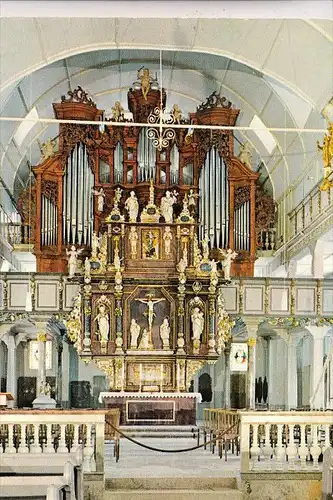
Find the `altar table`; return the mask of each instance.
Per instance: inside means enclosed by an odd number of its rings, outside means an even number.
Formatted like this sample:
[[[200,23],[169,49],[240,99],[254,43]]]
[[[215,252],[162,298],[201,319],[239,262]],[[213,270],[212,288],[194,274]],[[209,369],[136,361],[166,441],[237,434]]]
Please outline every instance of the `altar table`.
[[[170,392],[166,393],[156,392],[101,392],[99,396],[99,402],[104,404],[104,408],[119,408],[121,412],[120,421],[121,425],[196,425],[196,404],[201,402],[201,393],[174,393]]]

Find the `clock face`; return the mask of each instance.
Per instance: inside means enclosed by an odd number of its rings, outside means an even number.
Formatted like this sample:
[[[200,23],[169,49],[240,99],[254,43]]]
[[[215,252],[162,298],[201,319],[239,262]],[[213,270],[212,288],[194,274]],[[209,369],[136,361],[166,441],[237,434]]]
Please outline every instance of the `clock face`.
[[[30,341],[30,349],[29,364],[29,368],[33,370],[38,370],[39,356],[39,342],[37,341]],[[52,369],[52,341],[46,341],[45,348],[45,359],[46,369],[48,370]]]

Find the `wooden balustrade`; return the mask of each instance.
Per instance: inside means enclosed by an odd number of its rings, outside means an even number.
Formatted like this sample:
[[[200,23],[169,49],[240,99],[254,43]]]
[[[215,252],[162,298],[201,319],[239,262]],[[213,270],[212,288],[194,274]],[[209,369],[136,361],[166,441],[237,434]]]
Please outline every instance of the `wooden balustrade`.
[[[105,416],[106,410],[1,410],[0,415],[0,453],[5,455],[16,454],[63,455],[75,453],[82,449],[83,453],[83,471],[88,472],[104,472],[104,438]]]

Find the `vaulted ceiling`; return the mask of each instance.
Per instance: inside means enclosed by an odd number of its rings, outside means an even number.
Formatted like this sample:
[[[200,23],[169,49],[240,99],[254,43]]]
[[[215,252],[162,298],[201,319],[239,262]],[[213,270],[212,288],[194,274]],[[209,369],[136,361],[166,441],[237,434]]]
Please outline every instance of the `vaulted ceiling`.
[[[184,116],[193,111],[213,90],[218,90],[241,110],[237,125],[248,127],[256,115],[266,127],[296,128],[294,132],[272,132],[276,144],[269,145],[265,137],[259,138],[255,131],[237,131],[235,135],[243,143],[249,139],[254,149],[254,170],[263,162],[271,180],[276,200],[290,188],[302,182],[303,193],[316,183],[322,172],[316,141],[321,140],[327,123],[322,111],[332,97],[333,67],[333,26],[330,20],[162,19],[127,19],[123,18],[85,19],[8,18],[1,20],[0,32],[1,52],[0,76],[1,90],[0,105],[1,117],[25,117],[33,108],[39,118],[53,118],[52,103],[60,100],[60,96],[80,85],[91,94],[98,107],[109,113],[113,104],[118,99],[127,110],[127,90],[136,79],[137,70],[142,66],[146,66],[161,79],[159,72],[160,49],[162,52],[162,83],[167,92],[169,110],[175,102],[181,107]],[[29,165],[38,163],[40,155],[37,139],[42,140],[57,135],[57,124],[36,123],[29,133],[18,131],[19,122],[1,122],[0,137],[1,175],[7,187],[17,196],[26,184],[29,176]],[[304,128],[319,130],[311,133],[300,132]]]

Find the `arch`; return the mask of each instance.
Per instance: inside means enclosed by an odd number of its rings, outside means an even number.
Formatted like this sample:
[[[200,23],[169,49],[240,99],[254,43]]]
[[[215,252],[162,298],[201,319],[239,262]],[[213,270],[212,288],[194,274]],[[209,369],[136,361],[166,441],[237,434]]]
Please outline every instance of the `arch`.
[[[198,387],[199,385],[199,393],[201,394],[203,403],[207,402],[208,403],[212,401],[212,394],[213,396],[212,387],[212,379],[209,373],[204,373],[199,376]]]

